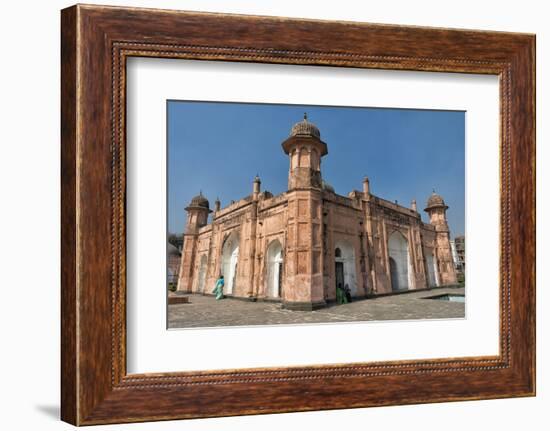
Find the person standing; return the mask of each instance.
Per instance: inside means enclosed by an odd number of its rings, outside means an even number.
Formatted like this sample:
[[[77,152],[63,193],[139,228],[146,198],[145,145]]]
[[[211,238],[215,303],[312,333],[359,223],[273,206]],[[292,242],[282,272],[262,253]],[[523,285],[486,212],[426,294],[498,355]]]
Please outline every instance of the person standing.
[[[223,292],[224,282],[224,277],[225,276],[221,275],[220,276],[216,282],[215,289],[211,292],[216,295],[215,298],[216,300],[220,300],[224,298]]]
[[[346,296],[346,295],[341,283],[340,282],[337,286],[336,291],[336,300],[338,304],[344,304],[348,302]]]
[[[345,284],[344,288],[345,296],[347,300],[347,302],[351,303],[352,301],[351,290],[348,284]]]

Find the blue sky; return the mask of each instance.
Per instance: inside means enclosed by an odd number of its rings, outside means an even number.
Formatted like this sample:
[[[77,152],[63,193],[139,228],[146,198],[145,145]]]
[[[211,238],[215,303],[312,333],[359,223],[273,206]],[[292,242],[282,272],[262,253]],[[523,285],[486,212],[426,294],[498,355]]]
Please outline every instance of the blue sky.
[[[371,192],[377,196],[409,206],[412,199],[416,198],[423,220],[428,221],[423,209],[432,189],[441,194],[450,208],[447,213],[452,237],[464,233],[465,201],[465,113],[461,111],[448,111],[262,104],[174,101],[168,101],[168,227],[170,232],[181,233],[185,224],[185,208],[191,199],[201,191],[209,200],[212,209],[217,196],[221,199],[222,207],[251,193],[255,175],[260,174],[262,189],[277,194],[287,190],[289,160],[280,147],[295,123],[302,120],[305,111],[309,118],[320,130],[322,140],[328,144],[328,154],[322,160],[321,168],[323,179],[332,185],[338,194],[347,195],[352,189],[361,190],[363,176],[369,176]]]

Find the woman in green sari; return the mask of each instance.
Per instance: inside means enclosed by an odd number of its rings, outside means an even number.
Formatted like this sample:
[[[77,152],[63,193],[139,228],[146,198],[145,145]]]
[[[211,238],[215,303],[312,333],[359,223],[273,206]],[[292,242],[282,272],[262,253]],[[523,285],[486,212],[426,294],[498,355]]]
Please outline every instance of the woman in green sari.
[[[348,303],[348,299],[347,299],[345,291],[340,283],[337,287],[336,290],[336,300],[338,304],[343,304]]]
[[[217,281],[214,290],[211,292],[216,295],[215,300],[219,300],[224,298],[223,292],[224,282],[224,276],[220,275],[219,279]]]

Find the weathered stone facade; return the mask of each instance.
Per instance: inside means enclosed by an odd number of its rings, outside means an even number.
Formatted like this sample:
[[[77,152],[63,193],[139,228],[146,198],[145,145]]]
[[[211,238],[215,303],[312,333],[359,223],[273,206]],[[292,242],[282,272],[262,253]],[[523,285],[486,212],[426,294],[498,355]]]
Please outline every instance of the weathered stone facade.
[[[434,192],[430,197],[426,209],[430,217],[430,224],[423,223],[414,200],[410,209],[370,194],[368,178],[364,178],[362,191],[353,191],[347,196],[338,195],[321,177],[321,158],[329,153],[317,127],[305,118],[292,128],[289,138],[282,143],[283,150],[289,157],[288,191],[276,196],[262,191],[259,177],[254,178],[252,194],[222,209],[218,200],[211,212],[208,200],[201,194],[195,197],[187,208],[187,221],[178,286],[178,290],[185,292],[211,293],[218,275],[223,274],[226,281],[224,291],[226,295],[243,298],[281,301],[284,307],[292,309],[317,309],[336,299],[336,285],[348,285],[354,298],[457,283],[452,258],[446,212],[448,208],[442,198]],[[208,214],[213,212],[212,222],[208,224]]]

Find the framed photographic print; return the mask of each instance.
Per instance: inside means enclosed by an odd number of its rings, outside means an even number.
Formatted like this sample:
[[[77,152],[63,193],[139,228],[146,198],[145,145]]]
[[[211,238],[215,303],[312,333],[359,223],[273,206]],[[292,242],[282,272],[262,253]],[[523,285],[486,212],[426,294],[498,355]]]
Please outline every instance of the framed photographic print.
[[[330,409],[535,395],[535,125],[534,35],[80,5],[62,10],[62,420],[78,425]]]

